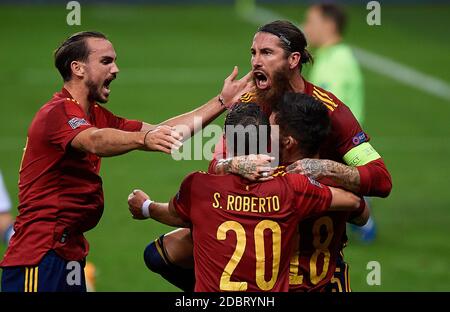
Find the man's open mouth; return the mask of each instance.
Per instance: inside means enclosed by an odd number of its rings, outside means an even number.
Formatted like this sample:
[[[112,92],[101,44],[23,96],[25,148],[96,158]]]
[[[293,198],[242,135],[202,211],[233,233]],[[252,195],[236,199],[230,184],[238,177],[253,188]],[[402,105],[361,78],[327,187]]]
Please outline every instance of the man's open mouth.
[[[103,87],[103,91],[109,95],[110,91],[110,83],[115,79],[113,78],[109,78],[111,79],[106,79],[104,82]]]
[[[269,87],[270,85],[268,77],[264,72],[260,71],[254,71],[253,74],[256,85],[258,89],[265,89]]]

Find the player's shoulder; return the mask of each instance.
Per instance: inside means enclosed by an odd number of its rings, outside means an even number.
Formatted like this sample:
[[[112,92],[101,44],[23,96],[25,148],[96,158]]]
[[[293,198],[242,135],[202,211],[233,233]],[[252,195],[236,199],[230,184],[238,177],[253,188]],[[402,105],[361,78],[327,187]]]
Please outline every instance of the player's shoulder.
[[[288,173],[285,177],[289,182],[289,183],[294,191],[303,193],[304,192],[308,189],[313,188],[317,188],[321,189],[327,186],[314,179],[302,174],[294,173]]]
[[[248,103],[255,102],[256,100],[256,94],[253,92],[247,92],[243,94],[242,94],[239,100],[239,102],[244,103]]]
[[[211,176],[212,175],[205,171],[195,171],[190,173],[184,178],[183,182],[184,184],[188,183],[191,184],[195,182],[197,183],[199,181],[203,181]]]
[[[282,165],[279,166],[274,169],[274,173],[271,175],[274,177],[283,177],[287,175],[286,168],[286,166]]]
[[[304,175],[291,173],[287,173],[286,168],[285,166],[278,166],[278,167],[274,169],[274,174],[273,172],[272,177],[274,177],[274,180],[278,179],[291,186],[293,190],[295,190],[300,187],[301,188],[299,185],[305,182],[306,177]]]
[[[66,97],[61,96],[61,93],[55,93],[52,98],[45,103],[39,110],[37,113],[37,116],[49,116],[55,114],[66,114],[74,110],[81,112],[82,110],[74,99]]]
[[[351,61],[355,60],[355,57],[353,51],[349,45],[344,43],[340,43],[333,48],[333,55],[340,60],[345,61]]]
[[[338,97],[331,92],[311,83],[312,82],[307,82],[308,86],[308,93],[317,100],[321,102],[329,110],[332,121],[334,116],[336,118],[339,116],[344,115],[353,116],[353,115],[347,105],[341,101]]]
[[[340,106],[343,104],[333,93],[322,88],[310,82],[306,83],[309,84],[308,89],[308,93],[317,100],[319,101],[326,106],[326,107],[330,112],[334,112]]]

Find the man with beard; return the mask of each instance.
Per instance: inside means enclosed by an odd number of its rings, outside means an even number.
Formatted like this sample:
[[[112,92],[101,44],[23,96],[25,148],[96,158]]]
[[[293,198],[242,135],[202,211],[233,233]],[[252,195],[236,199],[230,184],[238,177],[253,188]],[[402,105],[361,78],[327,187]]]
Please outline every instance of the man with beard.
[[[226,80],[222,93],[194,111],[175,117],[156,126],[141,121],[125,119],[114,115],[98,103],[107,103],[110,93],[110,84],[119,71],[116,62],[116,53],[110,41],[100,32],[81,32],[73,35],[63,42],[55,52],[55,64],[64,81],[64,88],[37,112],[29,128],[20,170],[19,189],[19,213],[14,226],[15,231],[1,265],[2,269],[2,291],[36,292],[41,291],[86,291],[85,278],[82,270],[89,247],[83,233],[95,227],[101,217],[104,205],[102,183],[99,173],[101,157],[121,155],[133,150],[158,151],[170,154],[171,149],[181,146],[181,136],[172,128],[177,125],[188,125],[192,134],[194,130],[194,116],[201,116],[205,125],[222,113],[233,100],[235,93],[241,94],[246,81],[233,81],[237,74],[237,67]]]
[[[287,174],[281,168],[272,180],[265,182],[253,182],[233,174],[221,175],[210,174],[203,172],[194,172],[185,178],[177,195],[168,203],[152,202],[146,193],[135,189],[129,196],[130,211],[135,219],[146,219],[146,215],[162,223],[173,226],[191,226],[193,235],[195,268],[195,291],[266,291],[285,292],[289,290],[289,263],[297,224],[299,220],[329,211],[338,211],[349,214],[360,209],[360,199],[352,193],[339,189],[325,186],[303,175]],[[280,146],[282,160],[287,162],[298,157],[314,157],[317,153],[321,143],[326,138],[329,128],[329,118],[327,110],[320,102],[307,95],[295,93],[288,93],[283,97],[280,109],[271,114],[271,119],[277,119],[278,123],[291,125],[278,133],[276,125],[273,130],[273,146],[287,140],[291,143]],[[247,154],[251,151],[257,153],[258,147],[268,146],[268,119],[257,104],[251,103],[247,105],[238,105],[230,110],[225,121],[225,136],[232,155]],[[292,124],[292,115],[305,120],[303,124]],[[142,206],[146,201],[148,206],[143,214]],[[316,127],[309,127],[313,122]],[[286,148],[290,149],[284,154]]]
[[[275,21],[261,27],[254,37],[252,47],[252,69],[256,92],[244,94],[241,98],[241,102],[257,102],[269,115],[273,105],[285,91],[291,91],[311,95],[320,101],[328,110],[331,121],[331,132],[319,151],[320,159],[305,158],[297,161],[287,167],[288,171],[305,174],[315,179],[326,179],[331,183],[363,196],[388,197],[392,187],[391,177],[381,157],[369,143],[370,138],[361,128],[357,120],[348,108],[331,93],[306,81],[301,74],[303,64],[312,63],[312,58],[306,48],[307,44],[304,34],[292,23],[285,21]],[[342,291],[349,291],[348,280],[348,266],[344,263],[341,252],[346,243],[345,224],[346,218],[323,219],[317,223],[312,220],[305,226],[298,227],[304,237],[309,237],[307,246],[300,244],[300,252],[293,256],[292,286],[293,290],[310,291],[320,291],[332,281],[340,281],[333,290]],[[186,285],[194,285],[187,282],[189,269],[192,265],[192,250],[192,238],[188,229],[181,229],[162,236],[147,247],[146,252],[150,269],[163,275],[167,280],[184,280]],[[226,147],[223,141],[216,145],[215,158],[210,164],[209,171],[219,173],[234,173],[254,181],[272,179],[270,165],[273,159],[266,155],[255,155],[226,158]],[[177,270],[185,273],[180,275],[171,274]],[[334,267],[337,275],[333,279]],[[338,231],[333,235],[332,229]],[[330,219],[333,223],[329,225]]]
[[[285,90],[308,94],[321,101],[328,110],[331,121],[331,132],[321,149],[319,155],[321,159],[304,158],[286,167],[289,172],[303,173],[328,185],[340,186],[360,195],[386,197],[390,192],[392,185],[390,176],[381,157],[369,143],[369,137],[362,129],[350,109],[331,93],[306,81],[301,74],[302,64],[312,62],[312,57],[306,49],[307,44],[303,33],[294,25],[285,21],[275,21],[261,27],[254,37],[252,48],[252,63],[256,89],[255,96],[257,102],[270,112],[277,99]],[[345,226],[348,219],[343,213],[327,213],[321,216],[302,221],[299,226],[299,240],[298,249],[292,258],[290,283],[292,291],[350,291],[348,276],[348,265],[344,262],[342,251],[347,241]],[[239,172],[246,177],[252,171],[250,178],[266,178],[267,174],[263,169],[268,165],[258,158],[259,163],[242,158],[221,160],[217,165],[212,162],[211,167],[220,172]],[[366,220],[357,220],[358,225],[364,225]],[[243,98],[250,101],[251,95]]]

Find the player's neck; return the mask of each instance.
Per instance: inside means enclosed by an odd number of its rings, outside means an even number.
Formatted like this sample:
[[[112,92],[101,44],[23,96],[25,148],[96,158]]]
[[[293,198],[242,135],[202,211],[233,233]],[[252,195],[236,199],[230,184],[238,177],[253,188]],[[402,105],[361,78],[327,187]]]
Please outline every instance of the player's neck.
[[[89,115],[89,111],[91,103],[88,99],[88,89],[84,85],[80,85],[83,83],[81,82],[77,82],[69,81],[65,83],[64,82],[64,87],[78,103],[82,108],[86,115]]]
[[[332,35],[328,37],[323,41],[321,46],[319,47],[324,48],[329,47],[340,43],[342,41],[342,37],[339,35]]]
[[[285,164],[289,164],[293,163],[298,160],[304,158],[301,152],[299,151],[294,151],[285,153],[284,154],[282,158],[282,163]]]
[[[290,87],[293,92],[298,93],[304,93],[305,91],[305,83],[303,78],[299,72],[295,72],[289,80]]]
[[[303,154],[300,150],[295,150],[297,151],[287,152],[287,155],[283,155],[282,160],[283,164],[290,164],[302,159],[307,158],[315,159],[319,159],[319,153],[317,153],[314,155],[307,155]]]

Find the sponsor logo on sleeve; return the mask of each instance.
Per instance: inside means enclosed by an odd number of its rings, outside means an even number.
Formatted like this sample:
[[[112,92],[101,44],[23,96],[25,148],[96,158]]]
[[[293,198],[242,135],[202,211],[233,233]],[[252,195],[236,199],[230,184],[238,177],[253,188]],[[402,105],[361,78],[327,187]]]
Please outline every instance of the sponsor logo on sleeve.
[[[358,133],[356,136],[353,137],[352,141],[355,146],[360,144],[364,142],[366,142],[367,138],[365,133],[363,132]]]
[[[73,129],[75,129],[83,125],[91,125],[85,119],[81,118],[74,117],[68,121],[69,126]]]

